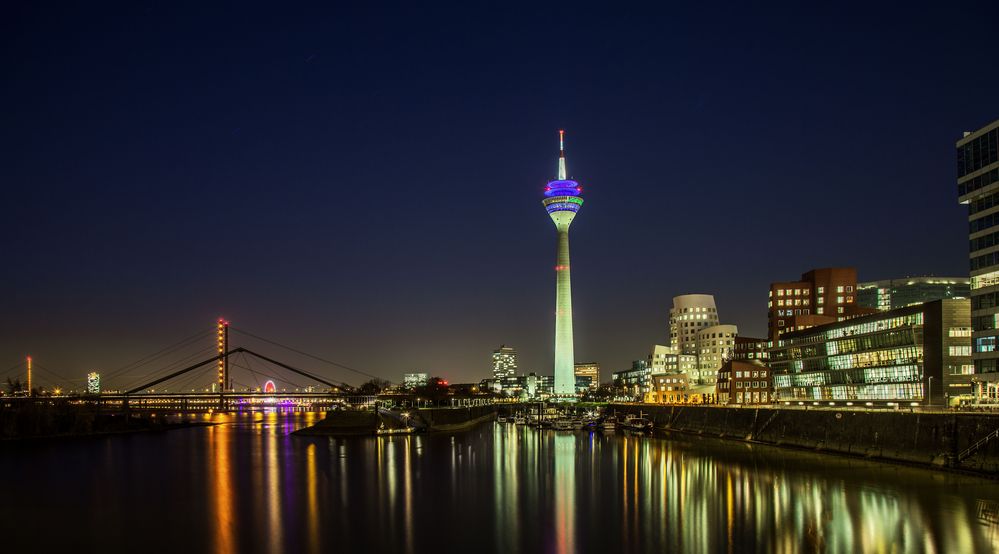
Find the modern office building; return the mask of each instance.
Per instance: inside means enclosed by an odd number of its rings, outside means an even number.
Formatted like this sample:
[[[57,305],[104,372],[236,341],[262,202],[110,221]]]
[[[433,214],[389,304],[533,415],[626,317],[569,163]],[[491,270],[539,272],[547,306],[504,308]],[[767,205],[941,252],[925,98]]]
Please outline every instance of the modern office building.
[[[858,283],[856,301],[858,306],[884,311],[936,300],[951,298],[970,298],[970,286],[971,280],[967,277],[929,277],[913,277]]]
[[[426,384],[429,378],[428,373],[418,372],[408,373],[404,374],[403,385],[405,388],[412,389]]]
[[[856,307],[856,270],[852,268],[820,268],[803,273],[800,280],[791,282],[776,282],[771,284],[768,299],[768,339],[775,342],[781,334],[837,321],[842,321],[846,318],[873,312],[873,309]]]
[[[87,375],[87,394],[100,394],[101,390],[100,381],[100,374],[96,372],[92,372]]]
[[[494,382],[494,392],[500,392],[504,378],[515,376],[517,369],[517,353],[515,348],[503,344],[497,349],[493,351],[491,360],[492,364],[492,371]]]
[[[555,380],[554,396],[568,401],[575,398],[575,384],[569,244],[569,228],[584,200],[580,197],[581,189],[577,181],[568,179],[564,146],[564,131],[559,130],[560,148],[557,179],[550,181],[545,188],[543,205],[554,223],[557,231],[556,283],[554,375]]]
[[[583,363],[574,363],[574,371],[577,381],[577,391],[579,388],[580,379],[586,379],[588,383],[587,388],[590,390],[596,390],[600,383],[600,367],[599,363],[589,362]]]
[[[971,311],[973,335],[973,353],[975,373],[990,374],[999,371],[999,350],[996,346],[999,341],[999,119],[976,131],[967,133],[956,143],[957,157],[957,182],[959,203],[968,205],[971,291]],[[986,379],[993,380],[994,376],[989,375]]]
[[[735,339],[738,333],[737,325],[720,324],[701,329],[697,332],[695,341],[697,354],[697,369],[692,378],[692,383],[701,384],[714,384],[717,379],[717,373],[723,364],[725,360],[732,357],[735,345]]]
[[[772,374],[767,366],[759,360],[748,361],[736,360],[728,360],[718,372],[718,380],[716,386],[716,396],[719,404],[741,405],[754,404],[769,404],[773,402],[773,389]]]
[[[669,313],[669,323],[670,347],[679,354],[696,354],[696,340],[697,332],[704,328],[719,324],[719,319],[713,296],[706,294],[687,294],[673,297],[673,306]]]
[[[631,394],[635,396],[641,397],[649,392],[651,384],[651,370],[645,360],[634,360],[632,364],[631,368],[617,372],[612,373],[613,382],[617,386],[622,386]]]
[[[770,351],[769,366],[773,373],[774,390],[779,401],[790,403],[910,405],[916,403],[953,404],[971,398],[973,369],[971,353],[970,301],[966,299],[946,299],[862,316],[783,334]]]

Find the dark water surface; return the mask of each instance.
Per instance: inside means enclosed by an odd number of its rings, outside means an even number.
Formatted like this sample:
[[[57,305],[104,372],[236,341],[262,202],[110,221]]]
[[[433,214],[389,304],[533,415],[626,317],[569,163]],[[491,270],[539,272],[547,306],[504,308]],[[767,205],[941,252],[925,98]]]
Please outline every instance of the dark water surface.
[[[685,437],[663,438],[542,431],[506,424],[486,424],[466,433],[347,439],[298,438],[288,433],[316,420],[317,414],[255,414],[243,416],[215,416],[220,425],[150,434],[0,445],[0,552],[102,551],[201,552],[637,552],[990,552],[999,548],[999,483],[973,477],[715,440]]]

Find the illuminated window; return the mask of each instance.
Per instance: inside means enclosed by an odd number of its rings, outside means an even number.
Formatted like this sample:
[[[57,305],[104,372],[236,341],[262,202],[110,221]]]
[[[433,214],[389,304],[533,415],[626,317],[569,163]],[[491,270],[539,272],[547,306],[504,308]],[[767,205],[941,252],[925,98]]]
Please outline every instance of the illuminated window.
[[[972,336],[972,332],[970,327],[950,327],[948,335],[950,337],[968,337]]]
[[[949,355],[954,356],[971,356],[971,345],[959,345],[957,346],[949,346]],[[986,337],[992,341],[989,342],[983,346],[988,349],[979,350],[979,352],[989,352],[995,350],[995,337]]]
[[[820,296],[817,299],[817,304],[824,304],[824,297]]]
[[[847,296],[846,298],[846,302],[848,303],[852,303],[854,301],[854,297],[852,296]]]
[[[844,286],[837,286],[836,291],[838,293],[843,293],[844,291]]]
[[[840,314],[844,313],[844,309],[842,306],[838,306],[840,307],[837,307],[837,313],[841,313]]]
[[[846,286],[846,292],[853,292],[853,286]]]
[[[824,287],[820,286],[821,287],[817,287],[817,294],[823,294],[824,292]]]

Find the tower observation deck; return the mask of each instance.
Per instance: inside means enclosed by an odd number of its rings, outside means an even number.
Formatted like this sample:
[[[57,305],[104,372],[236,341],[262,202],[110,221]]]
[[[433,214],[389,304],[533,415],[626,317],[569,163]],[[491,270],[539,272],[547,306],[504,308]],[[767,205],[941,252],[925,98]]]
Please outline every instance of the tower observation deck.
[[[545,188],[543,205],[554,223],[557,231],[556,278],[555,346],[554,355],[554,395],[557,400],[570,401],[575,400],[575,382],[569,244],[568,233],[570,225],[583,204],[583,200],[580,196],[581,188],[576,181],[568,179],[567,175],[564,145],[564,130],[559,130],[560,149],[557,179],[550,181]]]

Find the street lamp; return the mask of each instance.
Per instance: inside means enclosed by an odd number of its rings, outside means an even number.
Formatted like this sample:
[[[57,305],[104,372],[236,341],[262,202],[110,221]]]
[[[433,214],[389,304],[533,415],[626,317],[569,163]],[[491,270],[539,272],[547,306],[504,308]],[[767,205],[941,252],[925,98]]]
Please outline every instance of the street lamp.
[[[929,375],[928,380],[928,395],[927,403],[928,405],[932,405],[932,381],[934,377]]]

